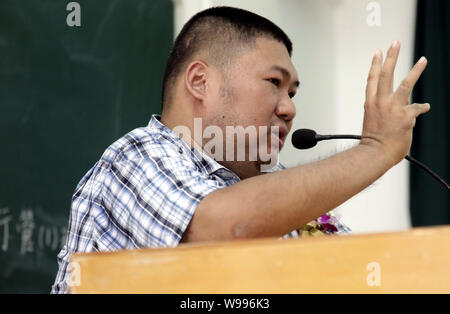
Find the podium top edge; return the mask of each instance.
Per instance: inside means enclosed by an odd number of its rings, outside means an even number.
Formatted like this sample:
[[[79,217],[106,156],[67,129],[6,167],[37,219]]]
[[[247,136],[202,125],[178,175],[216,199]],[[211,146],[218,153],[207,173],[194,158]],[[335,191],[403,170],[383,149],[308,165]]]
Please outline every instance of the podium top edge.
[[[213,241],[207,242],[185,243],[180,244],[174,247],[167,247],[128,249],[106,252],[88,252],[74,253],[71,259],[73,261],[87,257],[96,256],[115,256],[125,254],[136,254],[147,253],[156,254],[159,252],[166,252],[174,250],[183,251],[187,251],[207,249],[218,249],[241,248],[264,246],[290,246],[295,245],[304,246],[313,245],[319,243],[328,243],[333,242],[337,244],[343,242],[354,241],[356,242],[365,240],[370,241],[375,239],[386,240],[391,239],[398,239],[406,237],[434,237],[439,236],[446,237],[450,237],[450,225],[445,225],[441,226],[421,227],[412,228],[407,230],[376,233],[346,234],[344,235],[328,235],[315,237],[301,238],[292,238],[286,239],[270,237],[266,238],[250,239],[241,239],[230,241]]]

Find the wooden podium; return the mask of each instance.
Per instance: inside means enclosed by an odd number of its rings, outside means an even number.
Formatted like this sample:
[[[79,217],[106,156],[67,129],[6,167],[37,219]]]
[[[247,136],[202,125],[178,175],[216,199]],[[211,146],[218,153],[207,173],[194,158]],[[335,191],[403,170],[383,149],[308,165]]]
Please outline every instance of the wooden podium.
[[[298,239],[263,239],[215,243],[183,244],[175,248],[148,249],[102,253],[75,254],[72,258],[72,268],[78,271],[78,276],[69,289],[70,293],[191,293],[195,294],[214,293],[254,293],[258,294],[275,293],[450,293],[450,226],[441,226],[428,228],[418,228],[403,232],[361,235],[327,236]]]

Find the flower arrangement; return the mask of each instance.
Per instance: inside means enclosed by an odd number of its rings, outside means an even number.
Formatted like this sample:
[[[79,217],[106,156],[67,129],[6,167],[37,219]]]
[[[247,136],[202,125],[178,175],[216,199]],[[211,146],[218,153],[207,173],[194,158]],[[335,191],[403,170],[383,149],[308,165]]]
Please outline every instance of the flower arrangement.
[[[337,216],[330,212],[323,215],[314,220],[297,230],[299,234],[299,237],[313,237],[326,235],[333,234],[350,233],[352,231],[340,221]]]

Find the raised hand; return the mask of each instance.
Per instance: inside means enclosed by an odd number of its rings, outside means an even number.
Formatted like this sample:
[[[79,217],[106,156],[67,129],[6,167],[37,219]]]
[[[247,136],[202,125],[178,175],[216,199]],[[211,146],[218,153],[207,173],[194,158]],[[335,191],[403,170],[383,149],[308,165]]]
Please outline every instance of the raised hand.
[[[409,104],[409,97],[413,88],[426,67],[427,63],[427,59],[423,57],[416,63],[395,92],[393,88],[394,72],[400,49],[399,41],[395,41],[388,50],[386,59],[383,65],[383,58],[381,50],[377,50],[373,58],[372,63],[367,82],[364,120],[361,145],[369,145],[380,150],[388,163],[393,166],[399,162],[408,154],[412,141],[412,131],[418,116],[430,110],[430,104]]]

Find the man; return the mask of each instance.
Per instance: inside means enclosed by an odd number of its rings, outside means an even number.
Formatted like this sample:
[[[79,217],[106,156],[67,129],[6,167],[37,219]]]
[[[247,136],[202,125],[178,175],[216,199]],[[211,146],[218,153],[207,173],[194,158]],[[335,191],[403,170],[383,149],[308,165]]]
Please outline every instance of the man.
[[[393,42],[384,61],[380,50],[375,53],[367,82],[364,122],[361,142],[356,147],[319,162],[284,170],[278,164],[273,172],[262,175],[262,169],[269,161],[260,157],[250,158],[251,148],[264,149],[272,155],[284,143],[296,113],[292,99],[299,84],[297,73],[290,59],[292,49],[291,42],[284,32],[268,20],[244,10],[222,7],[205,10],[196,15],[186,24],[175,42],[168,61],[163,82],[163,109],[161,117],[154,115],[147,126],[130,132],[110,146],[96,164],[79,183],[73,197],[67,242],[58,257],[60,267],[52,292],[66,292],[69,257],[75,252],[105,251],[143,247],[175,246],[181,242],[229,240],[246,238],[296,236],[292,231],[331,210],[365,188],[404,158],[409,151],[415,119],[430,109],[428,104],[408,104],[408,98],[414,85],[425,68],[427,59],[422,58],[393,93],[393,75],[400,48],[398,42]],[[225,133],[230,126],[254,127],[262,131],[257,139],[245,133],[245,159],[240,161],[236,156],[242,148],[228,142],[236,135],[218,137],[215,149],[207,149],[207,139],[195,136],[198,118],[202,120],[200,134],[213,126]]]

